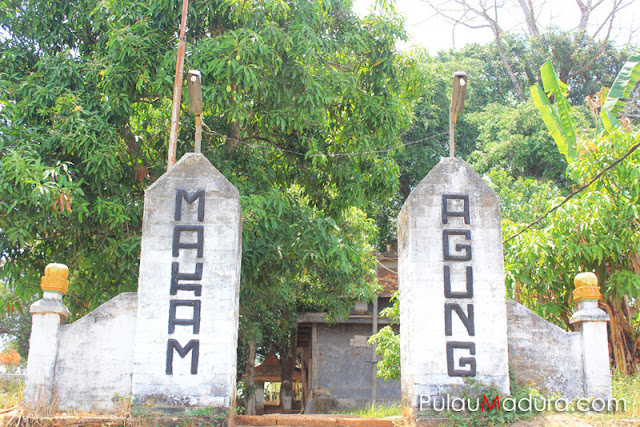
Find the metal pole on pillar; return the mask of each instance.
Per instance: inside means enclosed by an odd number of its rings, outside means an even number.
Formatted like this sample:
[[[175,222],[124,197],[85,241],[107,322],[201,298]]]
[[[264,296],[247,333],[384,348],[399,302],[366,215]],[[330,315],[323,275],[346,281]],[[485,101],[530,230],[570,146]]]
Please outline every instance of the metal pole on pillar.
[[[195,141],[194,152],[199,153],[201,152],[201,146],[202,124],[201,115],[203,111],[203,107],[201,83],[201,73],[197,70],[190,70],[188,74],[188,84],[189,106],[189,112],[195,114]]]
[[[168,158],[167,169],[174,165],[176,160],[176,151],[180,111],[181,95],[183,80],[184,59],[186,46],[186,41],[185,37],[188,6],[188,0],[183,0],[183,4],[180,34],[178,45],[177,59],[174,86],[171,124],[170,137],[168,151]]]
[[[455,157],[455,125],[457,121],[457,116],[459,112],[463,112],[464,108],[464,102],[466,94],[467,80],[467,76],[465,72],[461,71],[456,71],[453,76],[453,87],[451,104],[449,113],[449,157]]]

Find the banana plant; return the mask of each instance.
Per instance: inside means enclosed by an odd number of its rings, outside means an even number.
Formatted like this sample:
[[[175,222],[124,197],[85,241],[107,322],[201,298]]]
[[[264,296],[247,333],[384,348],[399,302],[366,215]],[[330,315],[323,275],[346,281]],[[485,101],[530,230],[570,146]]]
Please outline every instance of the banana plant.
[[[540,112],[545,124],[556,143],[560,152],[566,157],[568,164],[577,158],[576,144],[577,138],[576,128],[571,116],[571,107],[567,98],[567,85],[559,79],[550,61],[546,61],[541,68],[541,73],[544,90],[537,83],[530,88],[534,103]],[[553,105],[548,98],[553,97],[555,101]]]
[[[605,130],[610,133],[616,130],[625,130],[616,117],[621,112],[632,91],[640,79],[640,49],[636,49],[631,55],[617,76],[607,95],[600,112],[600,116],[602,124],[598,123],[598,135],[602,134]]]

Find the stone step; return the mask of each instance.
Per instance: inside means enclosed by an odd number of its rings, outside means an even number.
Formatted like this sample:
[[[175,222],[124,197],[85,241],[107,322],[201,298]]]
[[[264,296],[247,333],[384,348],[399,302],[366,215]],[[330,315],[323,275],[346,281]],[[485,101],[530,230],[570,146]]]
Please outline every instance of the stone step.
[[[268,414],[270,415],[252,416],[236,416],[234,422],[235,427],[255,426],[302,427],[394,427],[394,423],[401,417],[373,418],[368,418],[355,416],[318,414],[310,415],[276,414]]]

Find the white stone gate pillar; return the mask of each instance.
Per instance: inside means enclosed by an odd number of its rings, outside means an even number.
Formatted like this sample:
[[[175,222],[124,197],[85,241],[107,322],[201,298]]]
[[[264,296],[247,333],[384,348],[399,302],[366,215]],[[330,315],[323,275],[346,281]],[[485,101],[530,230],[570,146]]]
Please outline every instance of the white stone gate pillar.
[[[43,292],[43,298],[31,305],[30,310],[32,317],[32,326],[27,366],[27,372],[24,395],[25,405],[39,413],[45,413],[55,406],[54,374],[57,355],[60,324],[69,316],[69,311],[62,301],[62,295],[68,292],[68,267],[62,264],[48,264],[45,269],[45,275],[41,280],[41,288]]]
[[[239,192],[202,154],[188,153],[145,191],[134,361],[133,384],[133,404],[155,407],[161,413],[165,407],[207,406],[225,410],[235,405],[236,370],[241,247],[241,213]]]
[[[440,404],[448,393],[455,397],[466,378],[473,378],[485,384],[496,386],[500,393],[508,394],[510,390],[507,348],[507,326],[501,224],[498,197],[464,161],[456,158],[445,158],[429,173],[407,198],[398,218],[400,312],[400,327],[403,413],[413,420],[422,402],[423,410]]]

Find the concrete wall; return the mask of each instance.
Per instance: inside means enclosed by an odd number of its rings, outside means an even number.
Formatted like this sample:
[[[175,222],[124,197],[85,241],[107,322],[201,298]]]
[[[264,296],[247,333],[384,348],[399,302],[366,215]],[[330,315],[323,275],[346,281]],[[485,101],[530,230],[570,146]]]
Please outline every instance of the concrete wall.
[[[368,407],[371,403],[371,372],[372,348],[363,344],[364,338],[371,336],[371,324],[357,324],[341,323],[335,325],[317,324],[316,340],[314,352],[317,380],[314,394],[316,398],[316,413],[327,413],[338,410],[347,410]],[[400,403],[400,381],[386,382],[378,378],[377,383],[377,403]]]
[[[57,395],[58,406],[62,409],[101,410],[115,410],[118,404],[117,397],[129,398],[131,393],[131,384],[133,368],[133,354],[135,334],[137,303],[137,293],[122,293],[75,322],[61,327],[57,359],[55,369],[55,382],[54,391]]]
[[[72,324],[62,325],[55,374],[58,406],[63,409],[100,410],[112,411],[118,407],[118,397],[130,398],[137,303],[137,293],[122,293]],[[509,362],[517,381],[524,384],[533,383],[545,394],[558,394],[571,399],[582,396],[583,386],[582,358],[579,333],[565,331],[540,317],[524,306],[507,299]],[[317,339],[315,351],[317,366],[316,409],[319,413],[360,408],[370,405],[371,391],[371,348],[362,345],[362,338],[371,335],[371,325],[341,323],[336,325],[317,324]],[[377,402],[400,403],[400,381],[388,382],[378,379]]]
[[[524,384],[534,383],[544,395],[558,394],[570,400],[584,395],[583,389],[584,377],[580,334],[576,332],[567,332],[542,318],[524,306],[508,299],[507,303],[508,321],[508,340],[509,362],[517,381]]]

